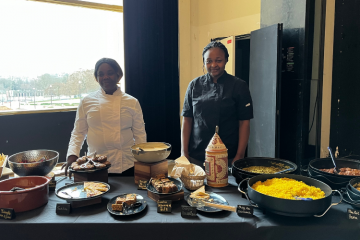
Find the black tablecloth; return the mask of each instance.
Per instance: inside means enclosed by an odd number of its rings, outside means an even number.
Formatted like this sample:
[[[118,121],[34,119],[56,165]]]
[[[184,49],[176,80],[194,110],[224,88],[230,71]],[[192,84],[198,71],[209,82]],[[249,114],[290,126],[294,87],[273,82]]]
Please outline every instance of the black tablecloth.
[[[57,203],[64,203],[65,201],[56,197],[55,193],[51,191],[48,205],[23,213],[17,213],[14,220],[0,220],[0,239],[81,239],[152,239],[270,239],[360,239],[360,222],[348,219],[346,212],[351,206],[345,203],[335,206],[321,218],[312,217],[300,218],[281,216],[255,209],[253,217],[239,217],[236,213],[223,211],[215,213],[206,213],[198,211],[198,218],[181,218],[181,205],[188,205],[184,200],[173,203],[172,213],[157,213],[157,207],[155,202],[148,198],[146,190],[137,190],[133,177],[109,177],[109,183],[112,189],[102,197],[102,202],[98,204],[75,209],[68,215],[57,215],[55,209]],[[113,216],[107,210],[106,205],[110,199],[122,193],[136,193],[142,195],[149,204],[143,212],[130,216]],[[211,188],[207,186],[205,190],[217,193],[224,197],[232,206],[249,204],[246,199],[241,198],[241,194],[237,190],[237,186],[233,178],[230,178],[230,185],[223,188]],[[65,180],[58,183],[58,187],[62,186],[70,180]],[[334,197],[334,202],[339,200]]]

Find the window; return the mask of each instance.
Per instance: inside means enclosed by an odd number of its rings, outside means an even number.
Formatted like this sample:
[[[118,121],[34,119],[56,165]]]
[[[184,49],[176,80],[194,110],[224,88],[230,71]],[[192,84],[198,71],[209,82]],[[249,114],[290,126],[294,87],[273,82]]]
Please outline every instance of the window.
[[[100,88],[93,75],[94,68],[96,61],[104,57],[116,59],[124,71],[123,22],[122,12],[47,3],[55,0],[36,0],[32,1],[20,0],[0,0],[0,31],[2,36],[0,42],[0,113],[15,111],[19,112],[75,108],[84,96]],[[90,1],[105,4],[123,5],[121,0],[92,0]],[[120,83],[124,92],[124,77]],[[68,2],[70,0],[57,0],[57,2]],[[73,0],[69,2],[81,2]]]

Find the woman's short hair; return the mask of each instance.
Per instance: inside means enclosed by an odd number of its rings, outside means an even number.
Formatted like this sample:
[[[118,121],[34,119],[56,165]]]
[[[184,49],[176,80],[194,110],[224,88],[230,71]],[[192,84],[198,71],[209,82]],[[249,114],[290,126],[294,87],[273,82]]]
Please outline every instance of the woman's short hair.
[[[210,42],[205,48],[204,48],[202,53],[203,59],[203,64],[204,62],[204,55],[208,50],[212,48],[217,48],[215,47],[219,48],[224,51],[226,60],[228,60],[229,54],[227,49],[224,44],[220,43],[222,42],[215,41]]]
[[[97,72],[99,68],[103,63],[107,63],[108,64],[113,68],[116,73],[118,73],[120,78],[123,76],[123,72],[120,66],[116,61],[116,60],[109,58],[102,58],[96,62],[95,66],[94,75],[96,80],[97,78]]]

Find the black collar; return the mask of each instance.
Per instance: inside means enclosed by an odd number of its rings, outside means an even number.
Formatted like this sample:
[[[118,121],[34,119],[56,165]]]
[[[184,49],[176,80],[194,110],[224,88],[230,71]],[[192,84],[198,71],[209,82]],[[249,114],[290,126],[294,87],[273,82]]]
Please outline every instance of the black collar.
[[[223,82],[226,78],[228,75],[226,71],[224,69],[224,72],[222,76],[217,80],[217,83],[223,83]],[[211,85],[215,83],[213,82],[212,78],[208,72],[205,76],[206,76],[206,81],[208,81]]]

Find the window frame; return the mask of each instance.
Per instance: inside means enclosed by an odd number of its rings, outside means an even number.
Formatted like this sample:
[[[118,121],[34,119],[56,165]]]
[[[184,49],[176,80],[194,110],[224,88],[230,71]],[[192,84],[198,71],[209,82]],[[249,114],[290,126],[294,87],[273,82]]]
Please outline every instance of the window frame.
[[[104,4],[98,3],[89,2],[85,1],[73,0],[27,0],[29,1],[40,2],[56,4],[71,6],[81,7],[95,9],[108,11],[121,12],[122,14],[123,10],[123,6],[115,5]]]

